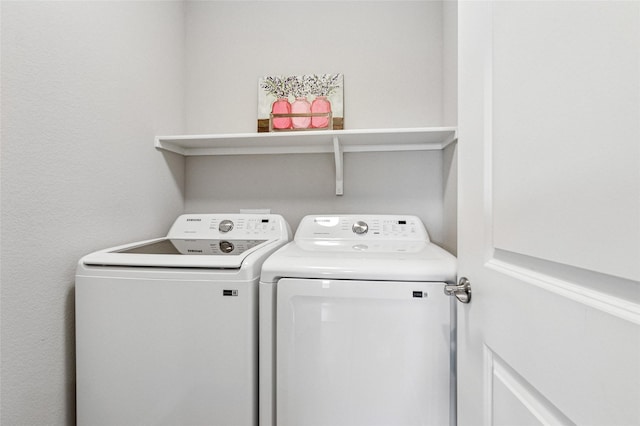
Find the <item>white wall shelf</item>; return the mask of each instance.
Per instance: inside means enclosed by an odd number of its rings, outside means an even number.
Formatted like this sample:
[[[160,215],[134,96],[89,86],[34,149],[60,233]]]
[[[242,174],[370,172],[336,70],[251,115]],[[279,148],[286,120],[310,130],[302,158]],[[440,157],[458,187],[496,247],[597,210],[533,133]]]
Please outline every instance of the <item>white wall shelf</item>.
[[[336,195],[343,195],[343,165],[342,156],[343,152],[417,151],[442,149],[457,139],[456,127],[425,127],[417,128],[377,129],[318,131],[260,133],[156,136],[155,147],[160,150],[168,151],[187,156],[220,155],[268,154],[321,153],[334,153],[336,166]]]

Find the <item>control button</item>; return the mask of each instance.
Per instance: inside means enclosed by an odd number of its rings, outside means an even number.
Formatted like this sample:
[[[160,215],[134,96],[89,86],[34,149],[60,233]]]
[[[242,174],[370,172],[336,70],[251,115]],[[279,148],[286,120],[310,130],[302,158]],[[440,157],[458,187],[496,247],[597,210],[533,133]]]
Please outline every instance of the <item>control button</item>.
[[[231,242],[227,241],[222,241],[219,243],[219,247],[222,253],[230,253],[234,250],[234,246]]]
[[[362,221],[358,221],[353,224],[352,229],[353,232],[361,235],[366,234],[368,230],[368,226],[366,222]]]
[[[226,233],[232,230],[234,226],[234,223],[230,220],[225,220],[221,221],[218,228],[220,232],[225,233]]]

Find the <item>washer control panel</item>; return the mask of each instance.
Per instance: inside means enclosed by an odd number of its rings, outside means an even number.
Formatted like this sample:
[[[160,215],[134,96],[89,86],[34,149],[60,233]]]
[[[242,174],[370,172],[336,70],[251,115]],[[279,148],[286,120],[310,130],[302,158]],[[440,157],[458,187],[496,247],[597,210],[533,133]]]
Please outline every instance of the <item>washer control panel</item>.
[[[352,239],[375,240],[412,240],[429,241],[428,233],[421,220],[417,216],[375,215],[332,215],[307,216],[301,221],[294,239]]]
[[[281,215],[265,214],[187,214],[179,217],[174,223],[168,234],[168,238],[216,239],[223,239],[227,240],[234,239],[265,239],[278,238],[289,235],[289,229],[284,219]]]

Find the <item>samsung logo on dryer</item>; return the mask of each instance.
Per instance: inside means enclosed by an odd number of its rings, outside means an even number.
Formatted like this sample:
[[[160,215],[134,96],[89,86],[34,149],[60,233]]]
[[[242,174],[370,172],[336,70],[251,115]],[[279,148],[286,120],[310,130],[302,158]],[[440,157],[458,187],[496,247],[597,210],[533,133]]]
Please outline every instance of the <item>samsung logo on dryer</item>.
[[[187,218],[186,221],[189,222],[199,222],[203,219],[197,218]]]

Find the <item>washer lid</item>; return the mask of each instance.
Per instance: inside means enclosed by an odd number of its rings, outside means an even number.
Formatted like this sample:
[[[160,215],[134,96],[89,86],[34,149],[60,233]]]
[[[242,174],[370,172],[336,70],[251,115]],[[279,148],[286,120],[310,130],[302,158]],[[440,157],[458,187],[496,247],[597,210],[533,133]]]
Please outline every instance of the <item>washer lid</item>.
[[[266,240],[216,240],[204,239],[200,240],[196,239],[161,239],[161,240],[119,250],[112,251],[112,253],[141,254],[177,255],[196,256],[216,255],[227,256],[240,255],[249,250],[261,244],[266,242]]]
[[[277,248],[290,240],[291,235],[290,228],[282,216],[270,214],[186,214],[177,218],[166,237],[124,245],[96,252],[84,257],[81,262],[87,265],[163,267],[237,269],[244,265],[253,265],[258,271],[260,264],[256,261],[261,261]]]
[[[82,263],[89,265],[118,266],[176,267],[187,268],[212,268],[239,269],[247,258],[257,251],[268,250],[265,255],[283,242],[276,240],[188,240],[161,238],[126,245],[96,252],[86,256],[82,259]]]

